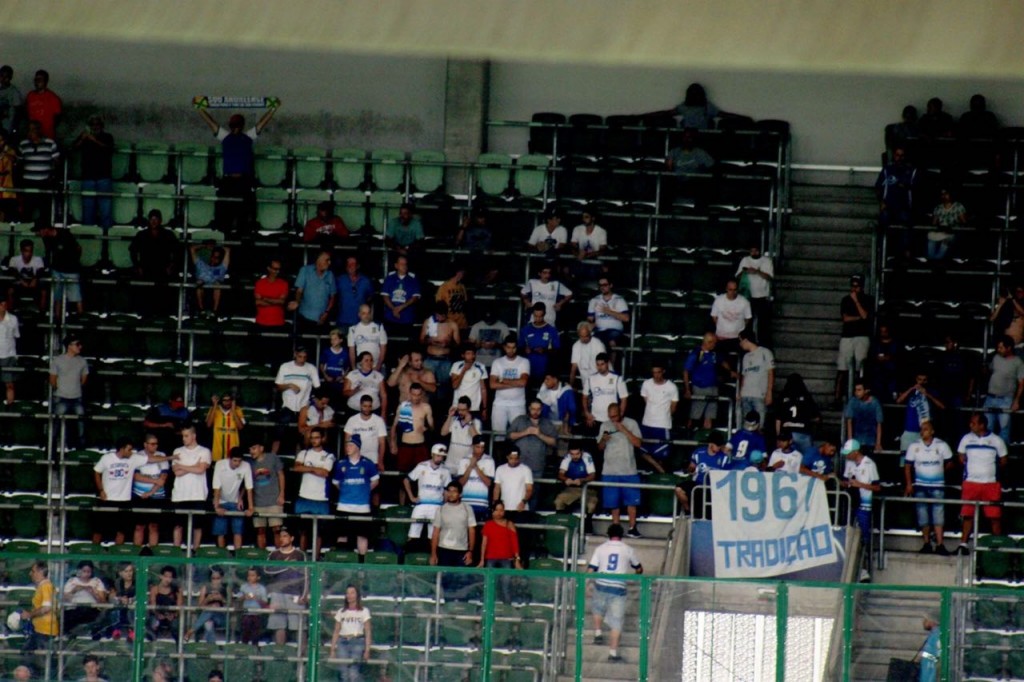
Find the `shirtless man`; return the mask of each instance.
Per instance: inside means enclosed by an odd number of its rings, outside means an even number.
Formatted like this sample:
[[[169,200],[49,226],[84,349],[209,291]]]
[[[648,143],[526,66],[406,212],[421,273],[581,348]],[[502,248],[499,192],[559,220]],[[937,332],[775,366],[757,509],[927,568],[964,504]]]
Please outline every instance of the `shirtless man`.
[[[452,365],[451,357],[452,349],[461,345],[460,331],[456,323],[448,318],[448,304],[442,300],[435,303],[434,313],[422,323],[419,338],[420,342],[425,348],[424,364],[435,376],[438,388],[437,395],[438,405],[447,406],[451,401],[451,390],[450,373]]]
[[[396,368],[391,373],[387,380],[387,385],[392,388],[399,387],[399,402],[405,402],[410,400],[410,389],[413,383],[419,384],[426,393],[435,393],[437,389],[437,381],[436,376],[431,370],[424,367],[424,360],[423,353],[419,351],[413,351],[401,357]]]
[[[396,457],[396,469],[401,472],[410,472],[416,464],[427,459],[429,455],[425,435],[428,430],[432,431],[434,427],[432,410],[428,402],[424,399],[425,393],[422,386],[416,382],[409,386],[409,399],[401,402],[396,412],[390,431],[390,448],[392,455]],[[402,498],[401,503],[406,503]]]

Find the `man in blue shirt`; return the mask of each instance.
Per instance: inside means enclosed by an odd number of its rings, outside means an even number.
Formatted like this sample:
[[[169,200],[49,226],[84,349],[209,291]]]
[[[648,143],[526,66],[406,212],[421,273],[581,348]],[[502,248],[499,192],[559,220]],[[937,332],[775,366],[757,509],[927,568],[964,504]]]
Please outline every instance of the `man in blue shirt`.
[[[897,398],[897,403],[906,405],[904,431],[900,439],[900,450],[904,455],[911,444],[919,440],[922,421],[934,421],[933,407],[945,411],[945,406],[936,395],[929,392],[927,388],[928,382],[928,375],[922,372],[916,375],[915,384],[902,393]]]
[[[938,678],[939,663],[941,658],[941,630],[938,615],[931,613],[924,614],[922,626],[929,633],[920,652],[920,669],[919,682],[936,682]]]
[[[361,305],[370,303],[374,292],[373,285],[369,279],[359,272],[359,264],[357,258],[352,255],[346,258],[345,273],[336,277],[338,310],[337,324],[343,335],[347,333],[348,327],[359,324],[359,309]]]
[[[331,482],[340,491],[335,511],[345,514],[370,515],[371,511],[372,492],[379,484],[379,472],[375,463],[361,455],[361,436],[353,433],[345,446],[345,456],[336,462],[331,477]],[[346,536],[355,535],[358,554],[365,555],[369,544],[369,536],[375,526],[372,522],[346,520],[337,530],[343,530]]]
[[[764,459],[767,447],[765,439],[760,430],[760,415],[754,410],[745,415],[742,429],[733,434],[727,447],[729,454],[729,460],[726,468],[733,470],[742,470],[752,466],[757,467]]]
[[[884,418],[883,411],[880,401],[872,395],[870,389],[864,380],[860,379],[856,381],[854,388],[854,394],[847,404],[843,415],[846,422],[846,432],[849,437],[854,438],[861,443],[862,451],[869,456],[881,441]]]
[[[834,463],[838,445],[827,440],[817,446],[804,451],[800,470],[801,474],[808,475],[821,480],[826,480],[832,476],[834,469]]]
[[[331,250],[324,249],[319,252],[315,263],[306,265],[301,268],[295,282],[295,299],[288,309],[297,310],[297,331],[301,334],[320,334],[325,332],[330,310],[333,307],[336,295],[336,285],[334,276],[330,269],[331,261]]]
[[[697,486],[706,485],[708,481],[708,472],[712,470],[723,470],[727,468],[729,457],[725,449],[726,442],[724,434],[719,431],[713,431],[708,438],[708,443],[703,446],[698,446],[693,452],[686,471],[693,477],[688,480],[683,480],[676,484],[675,494],[680,503],[685,514],[690,514],[690,500],[693,488]]]
[[[381,295],[384,306],[383,322],[389,339],[410,339],[418,332],[413,327],[416,322],[416,304],[421,296],[420,284],[415,275],[409,272],[408,260],[406,256],[400,254],[394,261],[394,270],[385,277],[381,289]],[[404,354],[408,341],[400,348],[394,357],[399,357]]]
[[[559,373],[554,363],[550,363],[547,368],[542,385],[537,394],[537,398],[542,404],[542,417],[560,425],[561,433],[566,435],[571,433],[577,422],[577,405],[574,391],[559,379]]]
[[[539,385],[545,376],[550,356],[560,348],[560,341],[557,329],[545,321],[546,305],[539,301],[532,308],[531,320],[520,329],[519,336],[519,345],[530,364],[530,382],[535,386]]]
[[[693,429],[695,420],[702,420],[702,428],[711,429],[717,414],[718,382],[719,359],[715,349],[718,340],[714,333],[708,332],[703,337],[701,346],[691,351],[685,362],[683,375],[684,383],[684,398],[691,401],[687,429]]]

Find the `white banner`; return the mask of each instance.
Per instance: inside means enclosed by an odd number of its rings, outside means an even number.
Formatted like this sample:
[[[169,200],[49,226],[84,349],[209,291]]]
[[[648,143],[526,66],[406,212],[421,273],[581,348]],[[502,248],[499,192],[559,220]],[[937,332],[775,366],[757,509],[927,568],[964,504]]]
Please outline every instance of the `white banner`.
[[[824,482],[812,477],[778,472],[742,471],[709,471],[712,502],[712,526],[714,542],[715,578],[756,578],[780,575],[837,561],[840,555],[834,545]]]

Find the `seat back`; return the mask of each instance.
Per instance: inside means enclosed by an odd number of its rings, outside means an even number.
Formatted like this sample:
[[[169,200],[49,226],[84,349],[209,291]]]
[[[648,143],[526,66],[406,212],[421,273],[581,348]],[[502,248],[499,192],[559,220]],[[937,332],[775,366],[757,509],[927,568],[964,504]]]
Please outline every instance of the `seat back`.
[[[332,177],[337,189],[357,189],[365,182],[366,174],[365,160],[366,156],[366,150],[350,148],[334,149],[331,155]]]
[[[292,152],[295,159],[295,168],[296,186],[300,188],[313,189],[322,187],[326,180],[327,160],[327,151],[321,147],[298,147]]]
[[[411,183],[418,193],[431,193],[439,189],[444,184],[444,166],[435,164],[443,164],[446,160],[445,152],[426,150],[412,152],[410,172]]]
[[[372,150],[371,157],[371,177],[375,190],[396,190],[405,192],[405,152],[398,150],[385,150]]]

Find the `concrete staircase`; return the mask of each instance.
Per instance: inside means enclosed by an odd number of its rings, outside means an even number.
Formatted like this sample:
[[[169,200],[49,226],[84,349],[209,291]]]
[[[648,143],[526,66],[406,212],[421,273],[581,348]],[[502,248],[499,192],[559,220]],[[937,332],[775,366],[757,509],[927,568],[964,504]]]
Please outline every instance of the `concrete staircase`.
[[[582,641],[583,647],[581,678],[588,682],[616,682],[637,679],[640,655],[638,614],[640,587],[635,583],[629,585],[624,623],[618,651],[623,660],[619,662],[609,662],[608,657],[608,627],[604,627],[605,642],[601,644],[594,644],[594,633],[591,614],[588,612]],[[576,627],[570,627],[566,652],[567,665],[565,672],[557,677],[558,682],[568,682],[575,679],[576,635]]]
[[[835,363],[840,334],[839,303],[849,290],[849,277],[855,273],[868,274],[871,264],[871,221],[877,217],[877,203],[872,189],[859,186],[795,185],[793,189],[792,214],[789,226],[783,231],[781,250],[775,285],[775,318],[773,330],[773,349],[776,359],[776,388],[781,391],[786,376],[794,372],[801,374],[820,407],[824,408],[832,404],[835,375]],[[826,421],[838,423],[838,414],[825,414]]]

